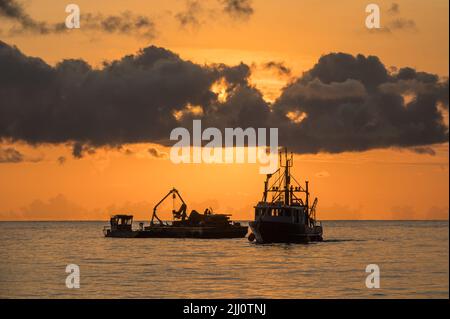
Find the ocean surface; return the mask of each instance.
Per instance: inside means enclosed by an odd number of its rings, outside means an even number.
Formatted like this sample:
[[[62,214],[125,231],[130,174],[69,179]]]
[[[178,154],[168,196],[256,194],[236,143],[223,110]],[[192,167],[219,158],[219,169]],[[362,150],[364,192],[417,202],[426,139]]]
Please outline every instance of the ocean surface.
[[[102,229],[106,222],[0,222],[0,298],[367,298],[449,298],[449,223],[445,221],[324,221],[324,242],[305,245],[291,244],[258,245],[243,239],[208,240],[194,239],[116,239],[103,237]],[[370,289],[366,288],[366,267],[370,264],[378,264],[380,271],[380,289]],[[70,289],[66,287],[66,267],[70,263],[80,267],[80,289]]]

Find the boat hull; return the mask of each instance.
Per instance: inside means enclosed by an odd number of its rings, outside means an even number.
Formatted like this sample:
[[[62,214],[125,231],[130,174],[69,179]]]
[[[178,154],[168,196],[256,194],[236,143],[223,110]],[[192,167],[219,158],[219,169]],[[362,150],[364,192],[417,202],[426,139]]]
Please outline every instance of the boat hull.
[[[248,227],[239,226],[235,226],[223,228],[213,227],[182,227],[160,226],[153,226],[155,227],[150,227],[144,230],[120,231],[109,231],[105,233],[105,237],[124,238],[191,238],[210,239],[233,238],[241,238],[245,237],[248,231]]]
[[[289,223],[268,221],[254,221],[249,223],[251,230],[255,237],[257,243],[305,243],[321,241],[323,240],[322,233],[322,227],[318,226],[310,227],[305,225]]]

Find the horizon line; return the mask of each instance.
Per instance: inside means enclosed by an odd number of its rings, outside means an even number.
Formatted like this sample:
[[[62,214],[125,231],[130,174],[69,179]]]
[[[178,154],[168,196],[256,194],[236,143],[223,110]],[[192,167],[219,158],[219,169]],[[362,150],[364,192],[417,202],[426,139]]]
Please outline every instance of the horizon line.
[[[325,220],[318,220],[323,222],[336,221],[412,221],[417,222],[422,221],[426,222],[427,221],[444,221],[448,222],[450,219],[323,219]],[[62,219],[60,220],[45,219],[41,220],[0,220],[0,222],[107,222],[110,220],[88,219]],[[247,220],[243,219],[241,220],[237,219],[232,221],[245,222],[249,222],[254,220]],[[136,222],[148,221],[146,220],[133,220]],[[166,222],[169,222],[173,220],[163,220]]]

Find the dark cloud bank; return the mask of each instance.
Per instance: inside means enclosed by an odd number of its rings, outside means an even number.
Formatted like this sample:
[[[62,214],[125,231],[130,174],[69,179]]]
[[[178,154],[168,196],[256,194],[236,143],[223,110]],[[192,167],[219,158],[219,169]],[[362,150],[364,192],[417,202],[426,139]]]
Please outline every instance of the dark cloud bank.
[[[0,139],[25,142],[35,145],[43,143],[71,143],[76,158],[101,146],[118,147],[126,143],[150,142],[168,145],[169,131],[178,126],[192,127],[192,118],[201,118],[203,127],[278,127],[280,134],[279,143],[298,153],[361,151],[375,148],[396,147],[416,147],[448,141],[448,129],[443,120],[441,109],[448,110],[448,79],[440,80],[436,75],[417,71],[411,68],[403,68],[394,74],[389,73],[377,57],[339,53],[332,53],[321,57],[315,66],[282,90],[281,96],[272,104],[267,104],[259,90],[248,83],[250,68],[244,64],[231,67],[224,65],[205,66],[186,61],[166,49],[150,46],[137,53],[106,64],[100,69],[92,69],[84,60],[65,60],[53,67],[38,58],[26,56],[16,48],[0,41]],[[228,84],[228,99],[222,103],[211,89],[212,84],[223,77]],[[202,106],[203,112],[191,112],[189,106]],[[415,96],[405,101],[404,95]]]

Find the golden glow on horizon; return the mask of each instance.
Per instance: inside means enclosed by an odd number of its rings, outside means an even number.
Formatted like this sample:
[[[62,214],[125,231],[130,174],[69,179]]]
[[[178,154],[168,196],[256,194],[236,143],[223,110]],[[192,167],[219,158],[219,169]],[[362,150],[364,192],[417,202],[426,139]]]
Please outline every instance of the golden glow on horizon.
[[[132,212],[138,219],[147,220],[155,203],[172,187],[177,186],[191,209],[201,210],[209,206],[220,212],[232,213],[234,219],[251,219],[253,215],[253,205],[261,198],[264,176],[259,174],[257,164],[172,164],[167,156],[154,157],[147,150],[156,147],[160,154],[168,154],[169,150],[160,146],[147,144],[126,145],[120,150],[100,149],[95,153],[78,160],[71,158],[69,146],[45,146],[38,148],[16,144],[19,150],[28,155],[27,159],[41,159],[17,164],[1,164],[0,168],[2,201],[0,205],[0,220],[43,219],[87,219],[102,220],[114,212]],[[295,157],[294,175],[301,180],[309,179],[314,197],[319,196],[318,215],[320,219],[448,219],[448,144],[434,146],[437,155],[419,154],[406,150],[376,150],[360,153],[301,155]],[[57,161],[62,154],[67,160],[62,164]],[[170,206],[165,211],[170,212]]]

